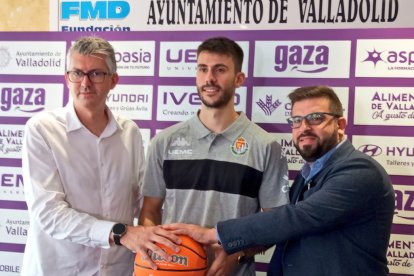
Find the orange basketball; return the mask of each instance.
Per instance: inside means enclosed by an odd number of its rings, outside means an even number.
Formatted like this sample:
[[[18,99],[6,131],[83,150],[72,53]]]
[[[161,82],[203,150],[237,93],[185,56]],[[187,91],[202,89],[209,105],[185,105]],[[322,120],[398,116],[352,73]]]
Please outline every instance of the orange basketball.
[[[158,246],[164,250],[170,255],[172,256],[172,261],[168,262],[157,254],[150,251],[149,254],[154,263],[158,266],[158,270],[152,270],[147,261],[143,260],[141,255],[137,253],[135,258],[134,267],[134,275],[139,276],[166,276],[170,275],[179,276],[205,276],[207,269],[207,258],[206,253],[201,245],[190,237],[181,235],[182,244],[179,246],[181,250],[177,253],[163,245],[157,243]]]

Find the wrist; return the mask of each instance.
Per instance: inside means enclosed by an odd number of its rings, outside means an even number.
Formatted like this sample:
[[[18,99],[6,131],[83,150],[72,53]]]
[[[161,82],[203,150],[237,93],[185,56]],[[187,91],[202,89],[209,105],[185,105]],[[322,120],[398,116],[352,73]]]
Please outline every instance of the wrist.
[[[212,244],[217,243],[220,245],[222,245],[220,237],[218,232],[217,227],[210,229],[215,231],[211,231],[215,233],[211,235]]]
[[[126,234],[127,230],[127,225],[125,224],[120,223],[116,223],[112,228],[111,235],[113,240],[116,245],[122,245],[121,242],[121,238]]]
[[[247,255],[244,251],[240,251],[237,259],[238,264],[240,264],[250,262],[254,262],[254,255],[252,256]]]

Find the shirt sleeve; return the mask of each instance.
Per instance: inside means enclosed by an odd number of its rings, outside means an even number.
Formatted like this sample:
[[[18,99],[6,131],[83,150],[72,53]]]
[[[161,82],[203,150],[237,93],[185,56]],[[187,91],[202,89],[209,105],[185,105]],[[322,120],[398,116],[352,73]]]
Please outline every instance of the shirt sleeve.
[[[136,171],[135,169],[136,174],[135,176],[137,180],[137,194],[135,198],[134,211],[134,217],[138,219],[139,217],[143,202],[143,195],[141,194],[141,190],[142,188],[144,175],[145,157],[145,150],[144,148],[142,136],[140,132],[139,128],[137,128],[137,137],[134,139],[137,144],[136,147],[139,151],[134,155],[136,159],[135,161],[136,167]]]
[[[166,192],[166,186],[163,175],[163,152],[164,148],[163,143],[163,139],[160,139],[160,133],[152,139],[148,152],[145,169],[144,178],[142,189],[143,196],[153,197],[160,198],[165,198]]]
[[[268,144],[266,148],[266,156],[265,160],[262,184],[259,193],[259,197],[261,208],[272,208],[280,206],[289,203],[289,193],[288,170],[287,161],[285,156],[282,152],[281,146],[274,140]]]
[[[86,213],[81,212],[72,208],[65,200],[65,193],[53,154],[48,144],[47,140],[43,137],[40,124],[30,120],[25,128],[25,134],[22,153],[22,162],[26,201],[31,219],[31,223],[36,223],[40,229],[55,239],[68,241],[92,247],[96,247],[109,248],[109,234],[114,223],[109,221],[100,220]]]
[[[278,243],[293,239],[315,235],[322,235],[330,231],[343,231],[349,229],[348,235],[356,230],[367,231],[373,235],[384,233],[376,238],[373,247],[387,238],[387,232],[384,222],[393,210],[394,196],[391,185],[385,171],[377,166],[366,158],[350,158],[330,169],[329,175],[321,181],[321,187],[305,200],[299,201],[296,205],[290,204],[279,207],[269,211],[237,219],[219,222],[216,226],[226,252],[230,254],[246,248]],[[338,232],[337,236],[346,234],[346,232]],[[355,235],[362,238],[364,235]],[[351,228],[355,226],[360,228]]]

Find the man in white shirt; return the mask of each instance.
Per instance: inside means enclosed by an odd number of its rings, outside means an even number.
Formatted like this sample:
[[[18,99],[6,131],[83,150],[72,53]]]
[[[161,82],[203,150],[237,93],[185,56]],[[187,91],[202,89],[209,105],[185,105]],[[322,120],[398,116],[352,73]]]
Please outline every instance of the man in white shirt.
[[[114,115],[106,105],[107,94],[116,86],[119,78],[117,73],[114,49],[106,40],[95,37],[83,37],[76,41],[68,51],[65,79],[72,98],[66,107],[36,115],[28,121],[25,130],[23,153],[23,173],[25,185],[25,193],[30,219],[30,225],[23,262],[22,275],[99,275],[132,275],[134,266],[134,252],[139,252],[145,256],[148,249],[156,252],[165,258],[170,258],[154,242],[161,243],[177,251],[178,237],[158,227],[133,226],[134,217],[138,217],[140,206],[139,188],[142,182],[144,159],[142,138],[138,127],[133,121]]]

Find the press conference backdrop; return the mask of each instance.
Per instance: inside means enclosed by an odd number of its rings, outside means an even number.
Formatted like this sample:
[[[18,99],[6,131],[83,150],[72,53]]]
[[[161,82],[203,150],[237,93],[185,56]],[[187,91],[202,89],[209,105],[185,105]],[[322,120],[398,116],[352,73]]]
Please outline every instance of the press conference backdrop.
[[[72,41],[83,35],[96,35],[106,38],[114,45],[121,78],[119,84],[108,96],[107,103],[112,110],[134,120],[140,127],[147,147],[151,139],[158,131],[194,115],[200,104],[195,85],[196,49],[202,40],[214,36],[227,36],[237,41],[246,53],[243,70],[247,75],[247,83],[236,91],[235,105],[237,110],[245,112],[249,118],[271,133],[282,146],[288,159],[291,181],[304,162],[294,147],[286,120],[292,110],[286,95],[299,86],[322,84],[332,86],[344,104],[345,114],[348,119],[347,136],[357,149],[371,156],[383,165],[391,177],[396,194],[394,223],[387,257],[391,275],[414,275],[414,131],[414,22],[412,18],[413,0],[361,0],[289,1],[285,0],[167,1],[49,1],[49,30],[37,32],[0,32],[0,275],[19,275],[29,221],[24,196],[21,162],[21,154],[24,125],[30,117],[42,111],[64,106],[69,101],[69,92],[64,83],[65,59],[66,52]],[[257,257],[257,275],[263,275],[272,252],[265,252]]]

